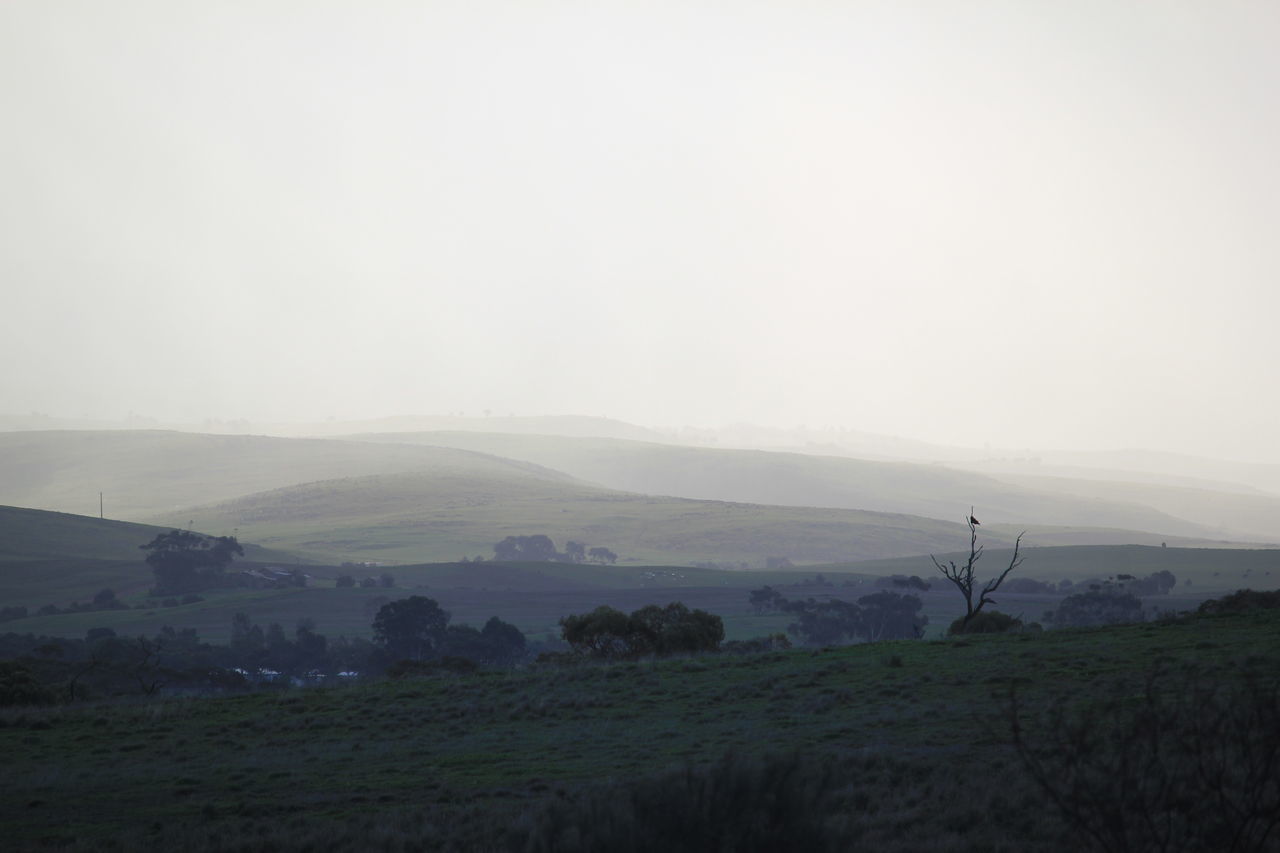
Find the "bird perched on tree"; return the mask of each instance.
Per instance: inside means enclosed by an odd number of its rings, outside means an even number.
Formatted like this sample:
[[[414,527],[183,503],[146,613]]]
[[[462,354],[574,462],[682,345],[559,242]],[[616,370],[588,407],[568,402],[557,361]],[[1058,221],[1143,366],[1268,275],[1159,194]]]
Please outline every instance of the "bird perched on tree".
[[[973,525],[980,525],[980,523],[972,514],[969,518],[969,523]]]

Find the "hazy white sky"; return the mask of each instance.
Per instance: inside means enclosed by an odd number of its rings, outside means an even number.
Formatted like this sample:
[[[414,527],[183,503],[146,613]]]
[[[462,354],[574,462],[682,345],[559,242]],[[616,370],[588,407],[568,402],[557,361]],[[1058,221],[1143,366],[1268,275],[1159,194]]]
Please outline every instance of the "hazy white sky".
[[[168,419],[360,417],[404,413],[602,414],[646,424],[840,425],[951,443],[1072,447],[1136,446],[1280,461],[1280,336],[1280,58],[1280,6],[1272,2],[684,2],[73,2],[9,0],[0,5],[0,412],[120,417],[130,410]]]

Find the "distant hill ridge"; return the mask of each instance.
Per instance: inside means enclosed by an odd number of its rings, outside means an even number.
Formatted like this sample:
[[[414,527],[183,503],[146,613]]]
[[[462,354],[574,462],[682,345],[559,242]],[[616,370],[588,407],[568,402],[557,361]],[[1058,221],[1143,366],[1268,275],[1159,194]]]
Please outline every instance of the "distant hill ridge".
[[[1034,488],[944,466],[831,457],[776,451],[703,448],[614,439],[465,432],[396,433],[353,435],[361,441],[453,447],[533,462],[606,487],[649,494],[774,505],[856,509],[907,514],[948,520],[961,518],[968,505],[980,507],[982,519],[997,523],[1118,528],[1157,534],[1226,539],[1222,529],[1163,512],[1136,501],[1095,499],[1082,494]]]

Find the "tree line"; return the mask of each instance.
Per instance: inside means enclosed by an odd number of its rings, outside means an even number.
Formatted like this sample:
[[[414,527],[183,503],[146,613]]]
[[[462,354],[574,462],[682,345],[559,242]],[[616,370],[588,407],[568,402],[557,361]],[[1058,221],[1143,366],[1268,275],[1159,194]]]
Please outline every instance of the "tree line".
[[[860,597],[854,602],[833,598],[820,601],[811,597],[803,600],[789,600],[779,590],[767,585],[748,594],[749,601],[755,613],[780,612],[790,614],[794,619],[786,631],[807,645],[833,645],[852,642],[871,642],[896,639],[917,639],[923,636],[929,617],[920,612],[923,605],[918,596],[890,591],[883,591]]]
[[[508,536],[493,546],[494,560],[509,562],[519,561],[580,563],[615,564],[619,556],[607,547],[599,546],[588,547],[587,545],[571,540],[567,542],[563,552],[559,551],[551,538],[543,534],[517,535]]]

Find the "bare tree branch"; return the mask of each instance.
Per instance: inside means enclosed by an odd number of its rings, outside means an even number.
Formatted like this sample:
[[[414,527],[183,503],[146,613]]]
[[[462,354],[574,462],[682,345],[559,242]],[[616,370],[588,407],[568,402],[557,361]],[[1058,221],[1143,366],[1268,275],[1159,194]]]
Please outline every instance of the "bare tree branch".
[[[996,603],[988,596],[996,591],[1010,572],[1021,564],[1023,559],[1019,555],[1020,543],[1026,531],[1021,532],[1015,542],[1014,553],[1009,565],[998,577],[986,584],[980,592],[976,606],[973,601],[974,589],[974,566],[984,553],[984,546],[977,543],[977,523],[972,506],[966,520],[970,533],[970,549],[968,557],[964,565],[959,567],[953,560],[944,564],[931,554],[930,558],[935,566],[945,578],[955,585],[965,599],[966,611],[962,624],[966,626],[973,617],[977,615],[987,603]]]

